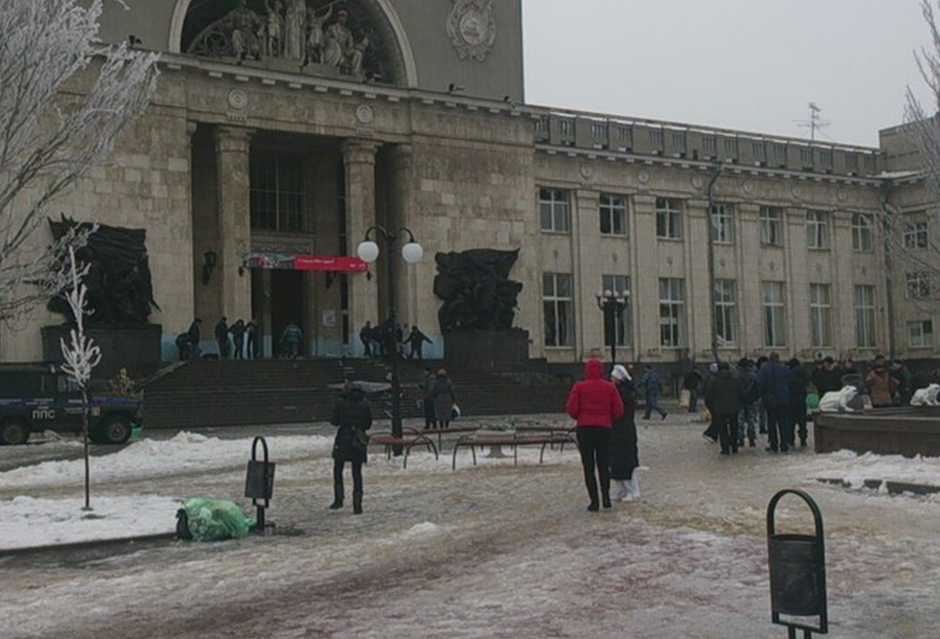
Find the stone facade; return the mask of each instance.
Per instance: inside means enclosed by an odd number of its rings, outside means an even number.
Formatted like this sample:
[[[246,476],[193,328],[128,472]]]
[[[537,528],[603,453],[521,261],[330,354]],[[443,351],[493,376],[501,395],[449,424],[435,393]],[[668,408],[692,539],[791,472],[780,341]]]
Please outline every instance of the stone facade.
[[[931,205],[921,183],[895,184],[881,178],[893,151],[835,145],[583,113],[562,113],[523,105],[520,2],[493,2],[495,37],[490,48],[461,49],[449,40],[447,24],[488,3],[444,2],[365,0],[349,3],[399,47],[400,73],[393,82],[362,82],[338,75],[180,54],[189,3],[185,0],[129,0],[130,12],[107,7],[103,30],[112,42],[132,34],[164,52],[159,92],[147,114],[124,136],[111,166],[92,171],[62,202],[62,209],[80,219],[147,229],[156,298],[162,309],[151,320],[163,326],[164,359],[174,359],[173,339],[198,315],[208,339],[217,317],[257,319],[264,330],[266,353],[277,352],[279,330],[289,319],[303,325],[309,355],[359,354],[358,328],[383,318],[389,290],[382,260],[367,274],[251,272],[241,262],[248,251],[350,257],[371,226],[410,227],[425,250],[425,261],[412,267],[396,256],[399,320],[420,326],[435,342],[426,355],[443,355],[433,284],[435,253],[485,248],[522,250],[511,277],[524,285],[516,324],[531,334],[530,355],[565,364],[607,354],[604,320],[594,298],[608,275],[630,281],[627,332],[619,349],[622,359],[670,364],[713,357],[709,262],[733,292],[726,338],[716,345],[722,358],[751,356],[768,351],[768,284],[780,285],[783,319],[775,337],[780,353],[809,359],[828,354],[866,359],[895,345],[898,356],[936,354],[936,347],[908,350],[907,325],[922,315],[890,295],[880,218],[887,184],[894,207],[915,214]],[[27,331],[1,334],[0,360],[35,360],[41,352],[40,328],[55,319],[38,312]],[[545,274],[559,274],[573,286],[559,307],[567,314],[564,339],[546,325]],[[664,279],[682,281],[675,333],[664,339],[662,289]],[[545,191],[557,196],[568,221],[557,229],[542,228]],[[709,209],[714,202],[730,214],[714,246],[709,243]],[[819,248],[808,247],[807,216],[823,219],[825,240]],[[674,238],[660,237],[665,200],[675,207]],[[601,228],[613,200],[624,211],[613,233]],[[772,241],[761,235],[766,211],[776,214]],[[858,221],[872,221],[870,241],[858,241]],[[856,327],[863,312],[868,335],[861,342]],[[257,203],[272,192],[278,204],[265,208]],[[470,37],[488,24],[482,17],[471,25]],[[206,271],[209,253],[216,257],[216,268]]]

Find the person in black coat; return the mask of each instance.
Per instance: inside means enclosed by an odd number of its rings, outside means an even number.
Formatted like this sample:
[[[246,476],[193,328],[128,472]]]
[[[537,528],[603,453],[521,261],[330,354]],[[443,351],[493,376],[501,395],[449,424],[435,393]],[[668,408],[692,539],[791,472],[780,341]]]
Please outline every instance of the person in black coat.
[[[632,501],[640,497],[640,490],[636,471],[639,466],[638,455],[638,439],[635,421],[636,399],[636,390],[634,382],[624,366],[617,364],[612,372],[611,377],[615,384],[624,406],[624,415],[613,421],[609,442],[608,458],[610,466],[609,476],[619,488],[614,497],[626,501]]]
[[[339,428],[333,445],[334,472],[334,502],[328,507],[332,510],[342,509],[344,502],[343,470],[347,461],[351,463],[354,486],[353,498],[354,514],[361,514],[363,494],[362,465],[367,462],[367,452],[368,440],[365,433],[372,427],[372,413],[363,391],[348,382],[333,408],[331,424]]]
[[[738,414],[742,406],[743,391],[740,379],[731,371],[730,366],[727,362],[721,362],[718,367],[718,371],[709,383],[705,395],[706,406],[712,414],[719,437],[722,456],[738,452],[737,420]]]
[[[795,449],[795,437],[798,430],[802,449],[807,446],[808,431],[807,424],[807,400],[808,388],[811,382],[810,376],[797,358],[793,358],[788,363],[791,372],[789,381],[790,387],[790,418],[793,424],[789,432],[790,436],[790,447]]]

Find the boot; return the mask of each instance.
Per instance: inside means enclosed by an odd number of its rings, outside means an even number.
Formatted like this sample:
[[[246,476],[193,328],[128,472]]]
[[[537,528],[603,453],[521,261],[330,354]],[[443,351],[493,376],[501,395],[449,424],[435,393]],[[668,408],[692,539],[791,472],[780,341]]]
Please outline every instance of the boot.
[[[353,510],[354,514],[358,515],[363,513],[362,503],[363,495],[362,493],[353,493]]]
[[[334,501],[329,507],[330,510],[338,510],[343,508],[344,502],[344,492],[342,487],[334,486]]]

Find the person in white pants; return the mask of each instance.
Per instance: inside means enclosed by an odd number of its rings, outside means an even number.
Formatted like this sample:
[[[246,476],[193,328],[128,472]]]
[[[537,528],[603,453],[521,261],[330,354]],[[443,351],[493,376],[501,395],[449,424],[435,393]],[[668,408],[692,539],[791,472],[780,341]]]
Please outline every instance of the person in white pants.
[[[610,475],[615,487],[613,497],[625,501],[632,501],[640,497],[640,490],[637,475],[639,465],[638,456],[638,440],[635,422],[636,392],[633,380],[626,368],[621,365],[615,365],[611,376],[625,407],[624,416],[613,422],[608,456],[610,467]]]

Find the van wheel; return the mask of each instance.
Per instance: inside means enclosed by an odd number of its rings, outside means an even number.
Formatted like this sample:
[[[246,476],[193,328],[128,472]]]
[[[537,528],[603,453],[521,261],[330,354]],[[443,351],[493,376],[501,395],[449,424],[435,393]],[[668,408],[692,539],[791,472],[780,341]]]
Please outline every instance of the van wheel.
[[[17,418],[6,420],[0,427],[0,444],[9,445],[20,445],[24,444],[28,441],[30,434],[30,429],[24,420]]]
[[[108,417],[96,431],[94,439],[98,443],[105,444],[118,445],[126,443],[129,439],[131,435],[131,429],[127,419],[122,417]]]

